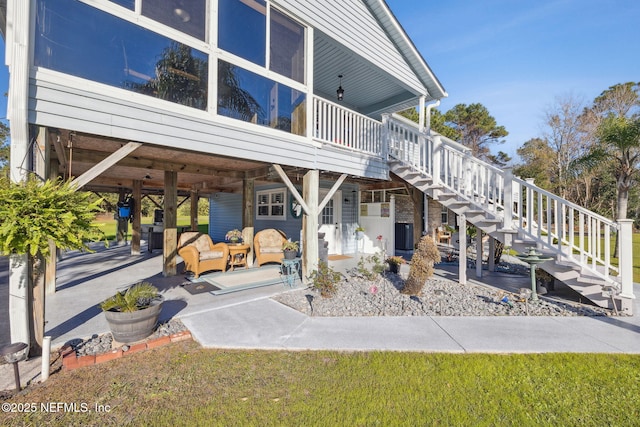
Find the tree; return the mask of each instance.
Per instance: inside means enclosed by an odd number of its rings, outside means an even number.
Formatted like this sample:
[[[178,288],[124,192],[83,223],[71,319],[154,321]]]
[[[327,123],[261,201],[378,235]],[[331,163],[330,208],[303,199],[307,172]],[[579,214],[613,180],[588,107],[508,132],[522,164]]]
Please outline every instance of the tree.
[[[537,186],[553,191],[553,186],[550,178],[554,175],[553,160],[555,155],[552,149],[544,139],[538,138],[534,138],[522,144],[524,145],[517,149],[517,154],[525,162],[514,167],[514,174],[523,178],[533,178]]]
[[[459,104],[443,114],[437,109],[431,110],[430,125],[432,130],[448,138],[471,148],[473,155],[488,161],[499,166],[503,166],[511,160],[507,153],[500,151],[495,155],[491,154],[487,145],[491,143],[504,143],[499,139],[509,135],[505,128],[497,125],[496,121],[482,104],[476,103],[471,105]],[[401,115],[417,123],[419,122],[419,116],[417,110],[413,108],[400,112]]]
[[[552,150],[554,154],[552,159],[553,169],[550,181],[553,184],[551,190],[566,199],[570,199],[569,189],[573,188],[572,182],[574,177],[570,169],[575,160],[586,153],[587,141],[585,137],[585,130],[582,124],[582,112],[584,108],[584,103],[572,95],[567,95],[563,97],[557,97],[555,105],[548,109],[545,113],[545,122],[546,130],[544,137],[547,144]]]
[[[455,134],[453,139],[470,148],[473,156],[491,161],[489,144],[496,143],[504,143],[502,139],[509,134],[503,126],[498,126],[495,118],[490,115],[486,107],[479,103],[474,103],[469,105],[463,104],[458,104],[444,114],[444,125],[454,130]],[[435,127],[435,131],[440,131]]]
[[[599,144],[593,147],[589,154],[583,158],[583,162],[592,163],[596,165],[604,161],[613,166],[611,172],[616,179],[617,199],[617,208],[616,219],[627,219],[629,192],[632,185],[636,182],[640,166],[640,117],[633,119],[624,116],[618,117],[611,115],[603,120],[598,129]]]
[[[583,112],[582,118],[587,134],[592,140],[589,150],[585,155],[576,160],[576,164],[585,166],[590,171],[600,168],[600,172],[614,177],[616,185],[616,203],[615,210],[617,219],[627,219],[630,192],[637,179],[639,165],[640,145],[639,135],[640,107],[640,83],[628,82],[621,84],[617,84],[602,92],[594,101],[592,106]]]

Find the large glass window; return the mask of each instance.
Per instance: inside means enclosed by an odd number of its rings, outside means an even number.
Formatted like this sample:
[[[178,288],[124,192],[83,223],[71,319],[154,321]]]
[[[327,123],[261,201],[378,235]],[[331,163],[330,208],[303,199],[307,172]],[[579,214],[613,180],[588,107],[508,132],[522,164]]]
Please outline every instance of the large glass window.
[[[146,16],[154,20],[197,38],[201,40],[205,40],[206,23],[206,0],[142,0],[142,15]]]
[[[304,27],[276,10],[271,9],[270,42],[270,69],[280,74],[295,80],[304,84]]]
[[[305,135],[306,125],[305,94],[287,86],[224,61],[220,61],[218,73],[218,114],[229,117],[281,130],[299,135]]]
[[[262,0],[218,0],[218,44],[220,48],[262,66],[266,66],[266,2]]]
[[[34,59],[35,65],[117,87],[205,110],[207,106],[208,56],[204,53],[74,0],[38,0]]]

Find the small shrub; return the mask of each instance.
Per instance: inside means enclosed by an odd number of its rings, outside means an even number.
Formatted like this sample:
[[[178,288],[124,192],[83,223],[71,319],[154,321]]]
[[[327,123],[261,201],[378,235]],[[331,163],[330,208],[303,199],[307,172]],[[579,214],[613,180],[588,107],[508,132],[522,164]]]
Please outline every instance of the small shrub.
[[[337,285],[342,278],[341,274],[335,271],[324,261],[320,261],[317,270],[313,271],[309,278],[312,282],[312,287],[320,292],[321,297],[330,298],[337,292]]]
[[[384,271],[384,264],[381,259],[378,253],[365,257],[361,257],[358,263],[356,272],[368,280],[373,280]]]
[[[434,271],[433,266],[440,261],[441,256],[437,247],[432,238],[428,236],[424,236],[420,240],[414,253],[411,259],[411,264],[409,274],[401,293],[411,295],[419,295],[426,281],[433,275]]]

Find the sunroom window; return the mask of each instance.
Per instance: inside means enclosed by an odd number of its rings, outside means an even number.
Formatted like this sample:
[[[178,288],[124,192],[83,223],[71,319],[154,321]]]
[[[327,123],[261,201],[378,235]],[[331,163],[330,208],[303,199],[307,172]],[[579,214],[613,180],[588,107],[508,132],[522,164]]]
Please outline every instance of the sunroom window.
[[[261,66],[266,66],[266,2],[262,0],[218,0],[218,47]]]
[[[38,0],[37,5],[34,65],[136,92],[203,110],[207,109],[208,83],[208,56],[202,52],[85,4],[74,0]]]
[[[206,21],[207,12],[206,5],[206,0],[142,0],[142,15],[146,16],[154,20],[197,38],[205,41]]]
[[[302,92],[224,61],[219,61],[218,74],[218,114],[240,120],[277,129],[298,135],[305,135],[306,127],[306,95]]]
[[[218,21],[218,44],[220,48],[260,66],[265,67],[297,82],[304,83],[305,59],[305,27],[273,8],[267,8],[267,3],[262,0],[219,0]],[[267,55],[267,33],[270,41]],[[267,66],[267,56],[270,60]]]

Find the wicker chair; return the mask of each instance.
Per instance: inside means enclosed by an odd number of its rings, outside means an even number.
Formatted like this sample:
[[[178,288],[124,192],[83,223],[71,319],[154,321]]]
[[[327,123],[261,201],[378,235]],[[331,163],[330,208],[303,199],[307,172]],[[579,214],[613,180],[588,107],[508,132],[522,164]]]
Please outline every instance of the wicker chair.
[[[178,244],[178,254],[184,259],[184,271],[190,271],[198,278],[200,274],[207,271],[216,270],[226,271],[229,255],[229,249],[227,244],[223,243],[213,244],[209,235],[196,232],[185,232],[181,234]]]
[[[284,256],[282,245],[287,239],[285,235],[281,231],[274,229],[264,229],[255,234],[254,239],[254,250],[258,267],[265,263],[274,262],[281,263]]]

